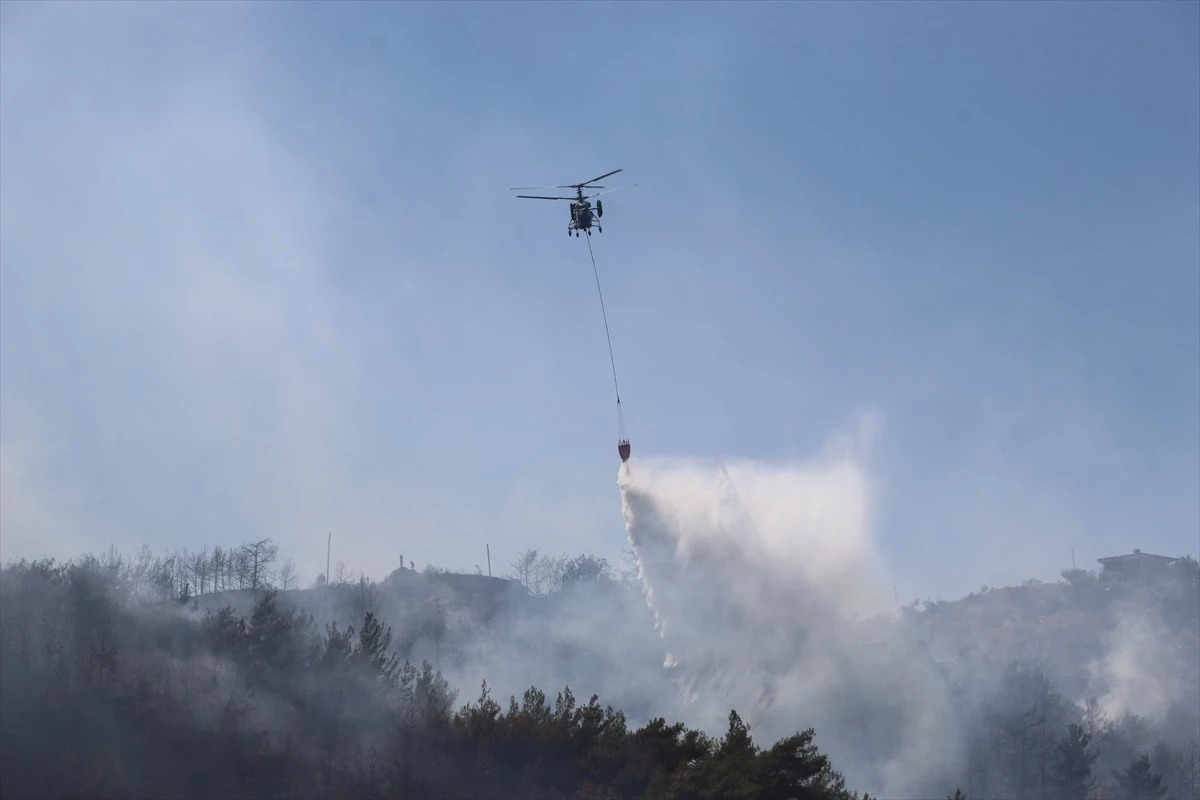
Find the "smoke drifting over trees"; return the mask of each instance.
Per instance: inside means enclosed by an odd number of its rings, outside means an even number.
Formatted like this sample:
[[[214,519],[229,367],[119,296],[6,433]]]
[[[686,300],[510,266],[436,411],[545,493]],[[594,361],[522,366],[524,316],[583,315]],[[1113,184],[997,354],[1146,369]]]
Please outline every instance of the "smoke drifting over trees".
[[[1062,582],[985,590],[954,602],[915,602],[897,612],[874,586],[885,585],[871,539],[868,484],[852,457],[780,468],[760,464],[708,465],[686,462],[629,462],[618,476],[632,549],[631,570],[616,570],[603,558],[522,552],[505,579],[435,568],[398,570],[377,583],[339,563],[334,580],[300,591],[294,567],[268,539],[188,553],[86,556],[69,564],[18,561],[0,571],[0,741],[4,796],[515,797],[912,797],[1023,798],[1200,797],[1200,571],[1194,558],[1179,559],[1150,584],[1105,585],[1087,570],[1064,570]]]
[[[248,580],[260,579],[259,590],[248,590],[249,614],[239,616],[228,606],[202,614],[197,597],[188,597],[186,579],[151,583],[180,559],[127,562],[114,553],[59,566],[50,561],[10,564],[3,572],[2,722],[3,796],[308,797],[390,797],[793,796],[798,790],[813,798],[856,798],[805,729],[765,748],[758,746],[736,712],[730,712],[724,736],[713,736],[657,716],[638,726],[593,694],[585,703],[566,686],[551,699],[534,685],[502,704],[484,680],[476,698],[458,708],[459,691],[426,659],[418,666],[400,655],[413,652],[413,638],[394,644],[392,628],[367,609],[357,629],[332,621],[320,627],[311,613],[283,606],[280,593],[261,582],[269,541],[238,549]],[[356,585],[326,588],[305,599],[328,608],[358,607],[376,587],[363,580]],[[418,620],[409,635],[442,642],[446,629]],[[594,558],[569,563],[596,565]],[[586,584],[586,569],[575,583]]]

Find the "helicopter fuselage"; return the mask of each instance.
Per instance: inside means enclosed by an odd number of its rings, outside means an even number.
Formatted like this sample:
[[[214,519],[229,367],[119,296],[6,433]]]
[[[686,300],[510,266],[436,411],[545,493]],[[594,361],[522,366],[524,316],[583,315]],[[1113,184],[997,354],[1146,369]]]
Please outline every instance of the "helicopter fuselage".
[[[574,229],[581,230],[590,229],[594,216],[592,211],[590,202],[586,200],[572,202],[572,217]]]

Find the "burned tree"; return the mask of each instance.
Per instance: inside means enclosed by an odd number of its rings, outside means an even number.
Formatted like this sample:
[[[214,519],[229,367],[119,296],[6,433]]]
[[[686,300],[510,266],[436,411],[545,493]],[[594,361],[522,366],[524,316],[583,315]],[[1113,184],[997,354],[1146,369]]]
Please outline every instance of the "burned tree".
[[[271,539],[268,538],[251,543],[243,545],[241,551],[244,556],[247,581],[251,590],[257,591],[268,584],[271,578],[270,565],[275,562],[278,555],[278,545],[272,543]]]

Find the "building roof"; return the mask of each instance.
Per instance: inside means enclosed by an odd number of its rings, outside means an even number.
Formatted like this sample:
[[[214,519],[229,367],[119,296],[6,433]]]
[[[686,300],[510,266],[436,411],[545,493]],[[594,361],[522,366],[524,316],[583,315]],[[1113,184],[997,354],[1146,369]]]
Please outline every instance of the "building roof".
[[[1099,563],[1105,564],[1115,562],[1135,560],[1157,560],[1167,562],[1173,562],[1179,559],[1173,557],[1144,553],[1139,549],[1135,548],[1132,554],[1127,554],[1097,559]]]

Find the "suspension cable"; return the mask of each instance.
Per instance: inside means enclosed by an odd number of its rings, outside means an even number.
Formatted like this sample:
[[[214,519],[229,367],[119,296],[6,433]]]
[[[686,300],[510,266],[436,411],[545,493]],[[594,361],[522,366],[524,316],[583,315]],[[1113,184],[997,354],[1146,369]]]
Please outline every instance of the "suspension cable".
[[[616,400],[619,435],[624,439],[624,426],[619,389],[611,339],[597,267],[591,243],[591,237],[587,236],[587,244],[595,278],[605,329],[612,370]]]

